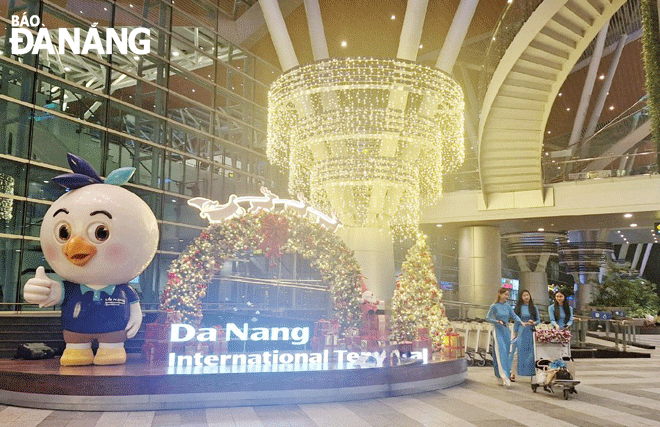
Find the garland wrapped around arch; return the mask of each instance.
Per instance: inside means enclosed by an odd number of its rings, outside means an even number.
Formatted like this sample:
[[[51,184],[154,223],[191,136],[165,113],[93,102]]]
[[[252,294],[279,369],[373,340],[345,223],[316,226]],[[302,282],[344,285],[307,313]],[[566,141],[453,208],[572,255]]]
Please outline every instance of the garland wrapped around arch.
[[[360,268],[352,252],[336,234],[290,210],[285,209],[279,212],[250,212],[210,225],[202,231],[199,237],[172,263],[168,273],[168,281],[161,298],[160,310],[166,311],[169,321],[186,323],[198,326],[202,318],[202,308],[201,299],[205,297],[207,285],[226,259],[233,257],[241,250],[261,249],[268,258],[278,257],[282,254],[297,253],[311,261],[311,265],[319,270],[323,282],[329,286],[334,306],[334,317],[339,323],[342,330],[361,326],[361,298]]]

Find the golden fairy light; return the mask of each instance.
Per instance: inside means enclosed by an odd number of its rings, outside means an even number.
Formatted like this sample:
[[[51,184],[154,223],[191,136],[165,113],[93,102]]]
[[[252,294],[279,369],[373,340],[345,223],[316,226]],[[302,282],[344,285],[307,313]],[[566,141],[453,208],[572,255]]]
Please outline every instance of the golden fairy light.
[[[462,89],[450,76],[439,70],[401,59],[340,58],[320,61],[291,69],[274,82],[269,93],[267,154],[270,161],[289,170],[289,190],[291,194],[302,193],[309,196],[313,203],[325,209],[333,209],[345,226],[405,229],[417,227],[420,207],[435,202],[442,193],[442,175],[457,168],[464,162],[463,130],[464,116],[464,99]]]

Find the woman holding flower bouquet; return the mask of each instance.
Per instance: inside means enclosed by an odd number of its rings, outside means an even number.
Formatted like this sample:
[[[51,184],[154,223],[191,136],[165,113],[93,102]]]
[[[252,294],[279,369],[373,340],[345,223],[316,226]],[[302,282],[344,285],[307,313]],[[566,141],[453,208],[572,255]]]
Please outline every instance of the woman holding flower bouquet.
[[[528,290],[522,290],[518,296],[517,304],[514,309],[514,313],[520,318],[522,322],[517,329],[517,338],[514,345],[513,351],[514,357],[517,351],[517,364],[513,363],[516,371],[510,376],[513,381],[516,373],[521,376],[531,376],[535,375],[534,337],[533,333],[534,327],[539,323],[540,319],[539,311],[534,304],[531,294]]]
[[[554,300],[553,304],[549,306],[548,310],[551,324],[557,329],[569,329],[573,322],[573,311],[568,302],[563,291],[559,290],[554,293]]]
[[[514,328],[522,323],[520,319],[514,312],[512,308],[507,301],[510,294],[508,288],[500,288],[495,301],[491,306],[487,315],[487,320],[494,325],[494,330],[492,352],[495,376],[502,379],[502,384],[510,388],[511,364],[511,356],[510,352],[511,342],[511,334],[508,325],[509,321],[513,320],[515,324]]]

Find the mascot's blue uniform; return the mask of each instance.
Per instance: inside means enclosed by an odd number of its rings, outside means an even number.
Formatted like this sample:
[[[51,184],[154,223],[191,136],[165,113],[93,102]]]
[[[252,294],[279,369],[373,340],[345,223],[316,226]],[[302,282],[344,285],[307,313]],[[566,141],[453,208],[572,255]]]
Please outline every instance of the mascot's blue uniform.
[[[88,334],[95,334],[121,331],[125,329],[130,317],[130,305],[139,302],[139,298],[135,290],[129,284],[111,285],[97,291],[84,285],[63,281],[64,291],[61,305],[63,329],[72,332]]]

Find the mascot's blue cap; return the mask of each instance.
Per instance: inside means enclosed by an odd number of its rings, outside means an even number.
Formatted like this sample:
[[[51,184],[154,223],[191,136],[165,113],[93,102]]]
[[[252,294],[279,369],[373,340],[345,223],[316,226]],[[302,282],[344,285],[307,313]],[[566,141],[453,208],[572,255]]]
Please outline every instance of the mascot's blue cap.
[[[67,153],[67,159],[73,173],[63,174],[52,178],[52,181],[65,188],[71,190],[83,187],[87,185],[102,183],[116,185],[122,185],[129,181],[136,169],[132,167],[126,167],[115,170],[109,174],[107,178],[103,180],[89,163],[80,157],[71,153]]]

